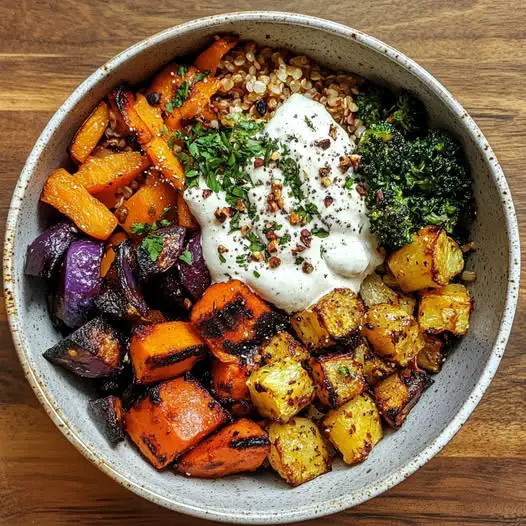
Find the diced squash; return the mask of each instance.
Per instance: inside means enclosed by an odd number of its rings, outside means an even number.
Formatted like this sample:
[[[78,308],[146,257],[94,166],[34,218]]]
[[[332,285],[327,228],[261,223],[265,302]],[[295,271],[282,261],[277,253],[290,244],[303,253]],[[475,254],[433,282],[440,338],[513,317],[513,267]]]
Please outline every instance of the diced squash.
[[[467,332],[472,308],[472,300],[468,291],[463,284],[451,284],[439,289],[422,291],[418,312],[418,318],[421,328],[431,334],[435,334],[447,331],[459,336],[463,335]]]
[[[125,417],[125,427],[128,434],[141,452],[158,470],[169,465],[180,455],[199,443],[203,439],[229,420],[228,415],[201,384],[189,374],[163,382],[150,387],[145,397],[134,404]]]
[[[130,134],[136,137],[138,142],[143,145],[150,141],[153,137],[152,133],[144,121],[140,117],[135,108],[135,96],[133,92],[124,86],[119,86],[110,94],[109,98],[114,101],[114,105],[118,110],[124,122],[127,126]]]
[[[143,146],[152,161],[154,167],[162,173],[168,182],[172,184],[177,190],[182,191],[184,188],[185,175],[184,170],[179,160],[175,155],[173,151],[164,140],[159,137],[155,137]]]
[[[97,194],[101,192],[115,191],[129,184],[150,165],[150,161],[148,157],[134,151],[126,151],[124,152],[115,153],[101,157],[90,157],[79,168],[74,176],[77,181],[88,190],[89,194]]]
[[[232,400],[236,401],[243,400],[250,400],[250,395],[247,383],[250,372],[246,367],[242,367],[237,364],[229,363],[224,363],[214,358],[211,371],[211,382],[213,391],[218,398],[226,400]]]
[[[457,243],[446,235],[444,230],[436,226],[426,226],[418,231],[412,242],[390,255],[387,261],[388,268],[404,292],[409,292],[427,288],[437,288],[448,284],[453,277],[462,271],[464,264],[463,254]]]
[[[206,353],[206,348],[203,342],[195,332],[190,323],[181,321],[174,321],[150,325],[140,325],[134,329],[130,343],[130,357],[137,382],[143,384],[160,381],[179,376],[189,371]]]
[[[367,341],[363,338],[362,342],[353,350],[355,360],[362,365],[363,373],[369,386],[374,386],[378,381],[392,373],[396,367],[392,364],[383,360],[372,351]]]
[[[403,309],[398,306],[383,304],[378,304],[370,308],[367,312],[361,334],[366,337],[371,344],[375,352],[384,358],[399,365],[404,366],[421,352],[424,345],[423,339],[420,333],[417,321]]]
[[[424,334],[424,347],[417,356],[417,363],[419,367],[431,373],[439,373],[445,360],[444,346],[442,341],[438,337],[430,335]]]
[[[336,289],[325,296],[314,305],[303,311],[291,316],[291,324],[302,342],[311,350],[317,350],[341,343],[348,343],[359,334],[360,327],[363,321],[364,307],[360,298],[349,289]]]
[[[310,359],[310,366],[311,371],[315,384],[317,397],[325,407],[335,408],[339,406],[362,393],[366,388],[366,383],[361,364],[355,360],[352,353],[346,354],[326,355]]]
[[[199,225],[197,221],[191,212],[185,200],[182,192],[179,191],[177,201],[177,210],[178,224],[188,229],[198,229]]]
[[[105,277],[115,259],[115,254],[114,247],[117,246],[128,238],[125,232],[120,231],[112,235],[108,240],[103,257],[101,263],[101,276]]]
[[[156,105],[165,110],[167,103],[173,100],[176,91],[184,80],[191,81],[195,76],[198,70],[193,66],[187,67],[174,63],[170,63],[156,75],[146,92],[147,100],[151,100],[156,99]],[[186,70],[183,76],[179,75],[182,71]]]
[[[111,444],[117,444],[125,439],[124,426],[124,414],[121,400],[116,396],[110,395],[106,397],[94,400],[90,400],[88,406],[90,414],[102,433]]]
[[[201,299],[194,304],[191,314],[191,321],[214,355],[220,360],[226,363],[251,364],[256,359],[260,344],[267,338],[279,331],[284,326],[284,320],[282,315],[274,311],[245,285],[236,279],[227,282],[217,283],[207,289]]]
[[[168,184],[155,175],[151,175],[147,180],[146,184],[141,187],[131,198],[126,201],[126,207],[128,211],[125,221],[120,225],[128,234],[132,234],[132,228],[134,224],[145,223],[150,225],[161,218],[167,208],[174,208],[177,203],[177,192]]]
[[[379,275],[375,273],[372,273],[363,280],[360,289],[360,296],[367,307],[370,307],[374,305],[384,303],[398,305],[399,303],[399,298],[398,294],[387,286]]]
[[[287,422],[311,402],[315,393],[313,383],[309,375],[301,365],[290,359],[266,365],[252,373],[247,382],[253,404],[263,416],[283,423]]]
[[[138,92],[135,97],[136,101],[134,107],[138,115],[146,125],[152,135],[160,137],[162,135],[164,127],[165,127],[160,108],[149,104],[145,96]]]
[[[194,63],[197,68],[201,71],[209,71],[212,76],[216,73],[217,69],[222,58],[225,54],[237,44],[237,39],[230,37],[221,37],[213,42],[213,43],[198,56]]]
[[[375,402],[381,414],[387,423],[392,427],[397,428],[401,426],[405,420],[408,414],[417,402],[422,394],[433,382],[427,374],[423,373],[419,373],[410,369],[404,369],[395,373],[381,381],[375,386],[374,391]]]
[[[217,478],[241,472],[251,472],[256,470],[262,465],[270,450],[270,444],[267,432],[254,422],[247,419],[241,419],[236,422],[225,427],[213,435],[205,439],[193,449],[181,457],[177,464],[178,471],[192,477],[209,478]]]
[[[323,426],[331,443],[342,453],[344,462],[348,464],[354,464],[365,460],[374,446],[382,439],[383,433],[380,416],[374,402],[368,394],[362,394],[336,409],[330,411],[323,422]]]
[[[287,331],[281,331],[275,335],[267,342],[262,347],[260,352],[263,363],[272,363],[282,361],[289,358],[294,360],[303,364],[307,364],[310,358],[310,355],[306,349],[294,338]]]
[[[109,121],[109,111],[106,102],[100,102],[83,123],[76,133],[70,147],[70,153],[73,160],[78,164],[83,164],[98,143],[107,128]]]
[[[310,419],[297,417],[285,424],[281,424],[273,422],[268,425],[268,430],[271,447],[268,459],[271,465],[286,482],[295,487],[331,471],[332,467],[331,457],[324,440],[317,426]]]
[[[99,201],[89,194],[87,190],[76,181],[75,177],[63,169],[57,169],[50,176],[46,182],[41,197],[42,201],[54,207],[74,222],[78,228],[88,235],[101,240],[106,240],[117,226],[117,221],[114,215]]]

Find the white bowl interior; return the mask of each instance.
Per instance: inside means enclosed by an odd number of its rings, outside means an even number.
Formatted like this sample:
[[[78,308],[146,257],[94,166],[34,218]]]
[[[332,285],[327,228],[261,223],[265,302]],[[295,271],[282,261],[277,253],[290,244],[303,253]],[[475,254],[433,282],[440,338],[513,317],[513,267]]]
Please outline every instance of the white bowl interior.
[[[12,286],[15,291],[15,309],[11,320],[25,367],[55,419],[63,422],[64,430],[82,451],[128,486],[157,502],[181,511],[215,519],[242,522],[290,521],[326,514],[365,500],[392,485],[419,466],[448,441],[480,396],[476,386],[483,376],[491,376],[500,356],[492,354],[505,313],[510,263],[509,229],[513,226],[513,207],[509,198],[500,194],[506,182],[496,179],[497,162],[488,159],[473,123],[453,102],[445,103],[445,94],[413,74],[414,64],[400,60],[388,49],[378,51],[364,44],[364,37],[349,31],[342,37],[343,29],[324,30],[308,19],[286,25],[279,16],[268,17],[239,20],[227,17],[205,25],[195,24],[184,31],[174,28],[168,37],[156,37],[147,45],[133,48],[112,62],[116,69],[100,71],[93,86],[84,85],[55,117],[56,128],[46,131],[37,144],[41,151],[34,163],[26,167],[31,177],[26,186],[18,191],[25,193],[13,229],[8,232],[8,245],[13,235],[15,240],[12,262]],[[200,49],[217,32],[235,32],[242,37],[275,47],[281,46],[306,54],[328,66],[357,73],[393,86],[406,88],[417,94],[426,104],[433,124],[454,132],[464,145],[474,175],[478,214],[472,236],[478,248],[467,264],[477,271],[478,279],[470,288],[476,300],[471,329],[411,414],[402,429],[387,436],[374,450],[366,462],[351,468],[336,463],[332,473],[292,490],[271,473],[232,477],[214,481],[187,479],[169,472],[159,473],[140,457],[136,450],[127,443],[111,448],[87,415],[86,405],[91,395],[89,386],[47,362],[41,353],[57,342],[59,336],[50,323],[46,310],[45,287],[38,281],[22,276],[26,247],[49,222],[49,214],[37,203],[43,184],[51,170],[68,162],[66,149],[74,132],[96,102],[121,81],[137,82],[147,78],[170,59]]]

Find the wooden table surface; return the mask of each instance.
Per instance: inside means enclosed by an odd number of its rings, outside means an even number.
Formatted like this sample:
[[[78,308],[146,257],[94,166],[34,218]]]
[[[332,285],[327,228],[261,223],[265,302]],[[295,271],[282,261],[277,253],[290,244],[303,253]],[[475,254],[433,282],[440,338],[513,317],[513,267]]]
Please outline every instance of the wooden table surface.
[[[0,4],[0,172],[4,190],[0,194],[0,220],[2,236],[11,193],[27,155],[47,121],[75,87],[106,60],[132,44],[170,26],[202,16],[254,8],[299,11],[345,23],[392,44],[424,66],[453,92],[482,128],[504,168],[515,199],[521,230],[526,233],[526,183],[524,177],[524,143],[526,139],[526,2],[522,0],[423,0],[339,1],[332,4],[316,1],[260,0],[257,5],[247,0],[227,5],[217,0],[182,2],[159,0],[155,2],[48,0],[3,0]],[[495,379],[472,417],[441,454],[404,482],[378,498],[330,518],[331,524],[375,525],[408,524],[437,525],[526,524],[526,414],[525,407],[526,359],[525,298],[522,294],[511,340]],[[24,378],[13,348],[4,312],[0,312],[0,525],[169,524],[205,526],[208,522],[172,513],[128,492],[85,460],[55,427],[40,406]],[[327,524],[325,518],[311,524]]]

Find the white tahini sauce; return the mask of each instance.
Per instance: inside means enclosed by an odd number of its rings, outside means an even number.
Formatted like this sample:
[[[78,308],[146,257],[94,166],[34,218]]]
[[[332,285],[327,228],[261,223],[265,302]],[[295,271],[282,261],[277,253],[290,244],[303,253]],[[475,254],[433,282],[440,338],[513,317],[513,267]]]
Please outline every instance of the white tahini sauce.
[[[332,118],[324,106],[300,94],[294,94],[277,110],[274,116],[267,124],[263,133],[285,145],[299,165],[305,201],[316,205],[319,215],[306,225],[291,225],[288,216],[298,208],[298,200],[291,195],[289,187],[283,183],[283,208],[275,213],[268,211],[267,197],[271,191],[271,181],[283,181],[283,173],[274,163],[258,168],[251,165],[245,170],[255,185],[250,191],[249,200],[256,205],[259,216],[254,222],[244,214],[240,225],[247,224],[263,243],[269,243],[265,236],[265,227],[272,221],[283,226],[274,232],[279,236],[290,235],[291,241],[280,246],[274,256],[280,259],[278,268],[271,268],[266,261],[251,261],[245,266],[240,266],[235,259],[247,253],[248,242],[239,231],[230,234],[230,218],[222,223],[215,218],[215,210],[230,206],[224,200],[224,192],[213,193],[205,199],[202,194],[207,184],[201,180],[200,185],[186,190],[185,199],[202,229],[203,253],[214,283],[235,278],[242,280],[266,300],[289,313],[297,312],[308,307],[335,288],[349,288],[358,293],[362,280],[384,260],[370,231],[364,202],[354,186],[349,191],[344,185],[348,177],[353,177],[352,167],[343,174],[339,158],[353,154],[355,145],[348,135]],[[330,233],[324,238],[313,235],[309,247],[300,253],[292,253],[296,246],[302,244],[301,232],[305,229],[312,231],[320,228]],[[328,176],[332,185],[324,187],[319,168],[329,168]],[[220,245],[229,250],[220,257],[217,249]],[[312,265],[312,272],[305,272],[305,263]]]

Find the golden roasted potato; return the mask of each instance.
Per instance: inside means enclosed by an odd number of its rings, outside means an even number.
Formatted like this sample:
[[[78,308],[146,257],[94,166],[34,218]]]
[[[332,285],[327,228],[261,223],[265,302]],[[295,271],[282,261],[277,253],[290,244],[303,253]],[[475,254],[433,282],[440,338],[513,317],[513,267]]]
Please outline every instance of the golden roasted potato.
[[[443,349],[443,342],[438,337],[430,335],[424,334],[424,347],[417,356],[417,363],[420,368],[432,373],[439,373],[445,360],[445,355]]]
[[[418,231],[412,242],[390,255],[387,261],[387,266],[402,290],[408,292],[429,288],[441,287],[447,285],[453,277],[461,272],[464,266],[463,254],[457,243],[446,235],[444,230],[436,226],[426,226]]]
[[[383,433],[380,416],[372,398],[367,394],[361,394],[340,407],[329,412],[323,423],[326,434],[333,445],[342,453],[344,461],[348,464],[353,464],[365,460],[374,446],[382,439]]]
[[[335,289],[309,308],[292,316],[291,324],[301,341],[310,349],[316,350],[332,346],[338,343],[347,343],[358,334],[363,319],[364,307],[360,298],[349,289]]]
[[[394,365],[383,360],[372,351],[368,343],[364,338],[362,341],[353,351],[355,360],[362,365],[362,370],[368,385],[373,386],[380,380],[393,372],[395,368]]]
[[[361,334],[366,337],[371,344],[375,352],[384,358],[399,365],[404,366],[420,352],[424,345],[416,319],[399,306],[381,304],[372,306],[367,312]]]
[[[362,393],[367,387],[361,364],[354,359],[353,353],[348,353],[344,354],[319,356],[311,359],[310,364],[311,372],[315,383],[316,393],[320,401],[325,407],[336,408],[351,399]]]
[[[311,402],[315,395],[314,385],[307,371],[297,362],[291,359],[287,359],[282,361],[269,364],[262,367],[252,373],[247,382],[252,401],[262,416],[284,423],[288,421]]]
[[[323,438],[317,426],[307,418],[296,417],[286,424],[281,424],[273,422],[268,425],[268,433],[271,446],[268,458],[272,468],[278,472],[280,476],[293,486],[297,486],[313,479],[332,470],[332,464],[330,455]]]
[[[401,293],[399,295],[399,306],[405,310],[409,315],[414,316],[415,314],[415,310],[417,303],[417,299],[415,296]]]
[[[287,331],[281,331],[272,337],[269,342],[263,345],[260,352],[263,363],[271,363],[284,360],[290,358],[296,361],[307,364],[310,358],[310,355],[306,349],[294,338]]]
[[[421,328],[431,334],[435,334],[447,331],[459,336],[466,334],[469,327],[469,321],[472,308],[472,299],[467,289],[463,284],[451,284],[439,289],[422,291],[418,312],[418,318]]]
[[[363,280],[360,289],[360,296],[367,307],[382,303],[398,305],[399,303],[399,297],[397,293],[387,286],[379,275],[375,273],[372,273]]]
[[[316,401],[310,404],[302,413],[301,415],[313,421],[317,425],[321,425],[322,421],[326,416],[327,412],[326,408],[323,408],[320,403]]]
[[[401,426],[405,420],[408,414],[417,402],[422,394],[433,382],[427,374],[414,371],[406,368],[391,375],[378,383],[374,389],[374,394],[376,405],[381,414],[387,423],[392,427],[397,428]]]

